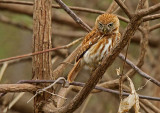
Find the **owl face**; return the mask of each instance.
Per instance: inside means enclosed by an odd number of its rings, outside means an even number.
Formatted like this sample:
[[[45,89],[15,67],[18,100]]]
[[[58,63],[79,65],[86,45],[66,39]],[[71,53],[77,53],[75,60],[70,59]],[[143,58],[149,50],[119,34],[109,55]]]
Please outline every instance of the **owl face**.
[[[104,34],[111,33],[114,28],[113,23],[112,22],[107,24],[103,24],[100,22],[98,22],[98,30],[102,33]]]
[[[106,34],[114,33],[118,32],[119,28],[119,19],[117,18],[118,17],[112,14],[103,14],[97,17],[95,25],[97,30],[101,33]]]

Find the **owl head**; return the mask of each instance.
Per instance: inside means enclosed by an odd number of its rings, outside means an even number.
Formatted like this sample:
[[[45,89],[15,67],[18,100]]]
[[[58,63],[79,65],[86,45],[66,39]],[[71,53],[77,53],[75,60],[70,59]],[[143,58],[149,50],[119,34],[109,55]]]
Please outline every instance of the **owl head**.
[[[120,32],[119,31],[119,20],[117,16],[113,14],[103,14],[99,16],[98,16],[96,20],[95,26],[98,31],[103,34],[107,34]]]

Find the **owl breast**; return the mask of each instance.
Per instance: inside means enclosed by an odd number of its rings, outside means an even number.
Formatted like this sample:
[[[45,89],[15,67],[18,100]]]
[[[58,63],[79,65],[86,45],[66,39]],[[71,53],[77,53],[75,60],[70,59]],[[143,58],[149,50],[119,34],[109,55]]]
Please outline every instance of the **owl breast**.
[[[83,59],[84,63],[90,67],[96,67],[103,58],[103,57],[109,53],[112,47],[112,39],[110,38],[108,39],[104,38],[100,40],[89,49],[84,55]]]

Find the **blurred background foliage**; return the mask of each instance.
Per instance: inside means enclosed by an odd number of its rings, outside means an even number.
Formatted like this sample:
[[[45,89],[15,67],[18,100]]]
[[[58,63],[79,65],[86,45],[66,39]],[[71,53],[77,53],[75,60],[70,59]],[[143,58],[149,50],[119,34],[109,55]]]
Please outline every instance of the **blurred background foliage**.
[[[6,58],[19,55],[26,54],[32,52],[32,32],[0,21],[0,59]],[[53,21],[52,30],[53,28],[52,42],[53,40],[53,47],[55,47],[67,44],[72,41],[84,36],[87,32],[83,29],[81,27],[77,27],[75,23],[66,13],[66,12],[61,9],[53,9],[52,11],[53,15],[53,19],[58,18],[69,20],[72,24],[66,22],[66,23],[61,20],[57,20]],[[93,94],[89,100],[89,102],[86,107],[84,113],[116,113],[118,109],[119,103],[119,97],[113,94],[101,92],[102,93]],[[21,80],[27,80],[32,78],[32,73],[31,60],[24,60],[24,61],[12,64],[7,68],[1,81],[1,83],[15,83]],[[149,46],[150,53],[147,50],[147,54],[145,58],[144,65],[142,68],[145,72],[151,75],[160,81],[160,77],[155,76],[160,73],[159,70],[154,69],[156,68],[155,59],[160,60],[159,56],[160,54],[160,44],[155,47]],[[69,6],[76,6],[90,8],[105,11],[113,0],[62,0]],[[25,14],[20,14],[10,11],[3,9],[0,3],[0,15],[6,16],[10,20],[14,22],[20,23],[31,28],[32,28],[32,17]],[[30,99],[32,94],[26,93],[19,102],[15,104],[16,105],[12,108],[16,110],[19,109],[19,112],[28,113],[32,112],[33,109],[32,104],[25,103]],[[120,67],[122,67],[123,62],[118,58],[113,64],[107,71],[100,82],[112,80],[118,78],[115,70]],[[128,53],[128,57],[132,62],[136,63],[139,55],[140,49],[139,43],[135,42],[131,42]],[[54,68],[60,64],[66,56],[67,57],[75,48],[77,45],[72,47],[68,50],[62,50],[53,53],[54,58],[56,57],[53,67]],[[74,11],[79,17],[92,27],[93,27],[96,18],[98,14],[89,13],[77,11]],[[140,94],[155,96],[160,96],[158,88],[153,87],[153,84],[149,82],[146,87],[142,88],[144,89],[137,92]],[[137,74],[132,78],[135,85],[136,89],[146,83],[146,80]],[[90,71],[85,68],[80,73],[76,80],[85,82],[88,79]],[[136,9],[136,7],[138,0],[130,1],[131,0],[126,0],[125,4],[127,5],[132,12]],[[160,30],[158,29],[150,33],[150,40],[156,40],[160,41]],[[124,22],[120,21],[121,25],[120,30],[122,34],[127,24]],[[158,0],[149,0],[149,5],[153,5],[159,2]],[[150,22],[150,26],[160,22],[159,20],[155,20]],[[118,10],[117,14],[126,17],[122,10]],[[70,67],[65,71],[64,76],[66,76],[72,66],[68,66]],[[131,68],[127,64],[125,67],[125,72]],[[76,113],[80,113],[81,110],[84,104],[75,112]],[[72,92],[68,98],[72,98],[76,93]],[[141,33],[137,31],[136,36],[141,37]],[[160,103],[154,102],[157,107],[160,107]],[[125,48],[121,53],[125,53]],[[24,108],[28,108],[25,111]],[[25,10],[30,10],[29,8]],[[131,109],[131,113],[133,112]],[[26,0],[31,1],[33,0]]]

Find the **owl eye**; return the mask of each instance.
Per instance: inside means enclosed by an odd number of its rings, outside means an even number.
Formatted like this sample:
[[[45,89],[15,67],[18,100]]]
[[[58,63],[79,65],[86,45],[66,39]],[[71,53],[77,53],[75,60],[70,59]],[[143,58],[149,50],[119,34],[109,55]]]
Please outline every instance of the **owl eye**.
[[[103,25],[103,24],[99,22],[99,26],[102,27]]]
[[[113,23],[109,23],[108,26],[108,27],[112,27],[113,25]]]

